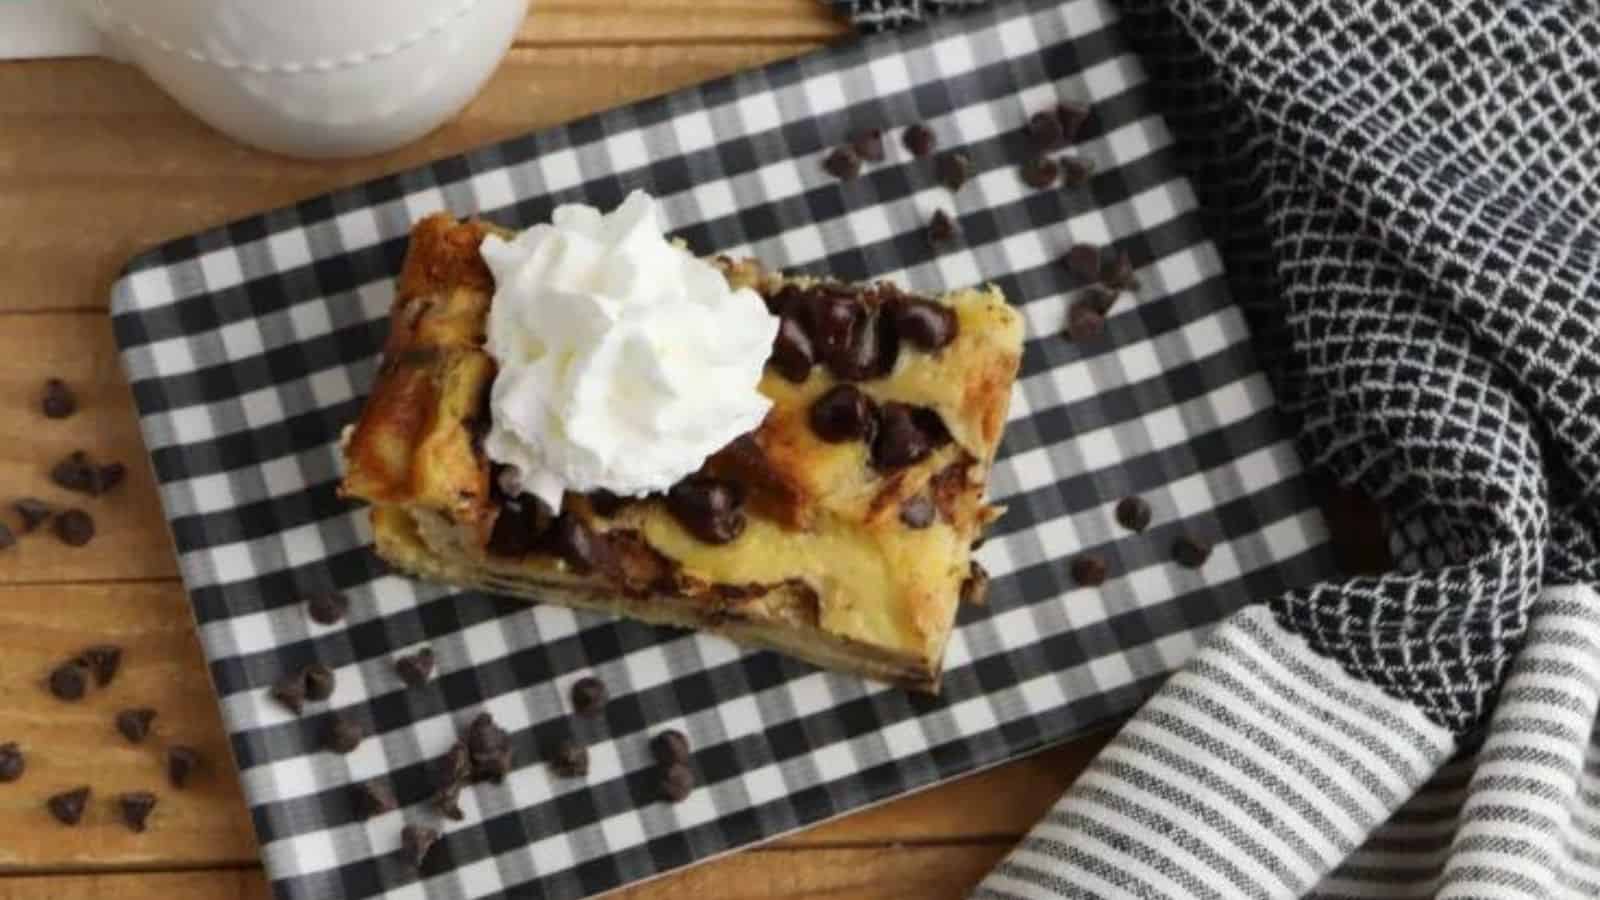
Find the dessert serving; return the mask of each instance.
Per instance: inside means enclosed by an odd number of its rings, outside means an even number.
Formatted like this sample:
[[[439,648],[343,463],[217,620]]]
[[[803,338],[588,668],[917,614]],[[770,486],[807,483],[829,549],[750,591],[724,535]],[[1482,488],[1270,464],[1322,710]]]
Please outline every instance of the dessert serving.
[[[994,287],[921,297],[882,283],[854,285],[771,272],[751,260],[699,259],[661,234],[652,199],[637,192],[609,215],[585,206],[560,207],[551,222],[516,235],[486,223],[433,215],[416,224],[397,290],[383,362],[360,419],[345,435],[343,495],[369,502],[377,553],[400,569],[444,582],[715,632],[836,669],[934,691],[960,599],[982,590],[970,548],[1000,511],[983,499],[1020,359],[1021,320]]]

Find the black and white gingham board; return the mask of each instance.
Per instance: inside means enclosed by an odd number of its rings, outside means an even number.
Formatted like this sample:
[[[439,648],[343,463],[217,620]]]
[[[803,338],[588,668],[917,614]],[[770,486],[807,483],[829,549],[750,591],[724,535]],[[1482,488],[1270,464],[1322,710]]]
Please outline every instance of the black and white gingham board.
[[[1101,0],[1007,3],[922,30],[850,44],[520,138],[171,243],[136,259],[114,289],[114,323],[264,857],[281,898],[569,898],[600,892],[1041,748],[1129,712],[1234,607],[1329,572],[1322,528],[1222,280],[1218,256],[1200,232],[1192,188],[1176,174],[1170,134],[1148,104],[1140,65],[1117,38],[1112,11]],[[441,207],[525,227],[569,200],[611,207],[635,186],[661,197],[668,222],[691,245],[853,279],[884,275],[924,291],[994,280],[1024,313],[1030,336],[991,493],[1010,508],[978,555],[994,576],[988,608],[963,610],[938,700],[918,697],[707,637],[440,588],[387,573],[371,554],[364,512],[335,498],[337,434],[355,418],[374,373],[409,224]],[[440,821],[428,808],[428,765],[482,709],[513,733],[518,767],[503,787],[483,786],[464,794],[465,822]],[[1074,242],[1115,245],[1131,254],[1143,289],[1113,312],[1103,341],[1077,347],[1059,335],[1071,286],[1058,258]],[[1090,103],[1095,113],[1075,151],[1098,165],[1091,186],[1076,190],[1028,190],[1018,176],[1026,115],[1067,100]],[[592,755],[587,779],[556,779],[538,760],[538,744],[564,721],[569,684],[592,672],[614,693],[602,722],[575,722]],[[646,737],[671,726],[691,736],[701,787],[680,805],[658,803]],[[920,121],[972,157],[979,174],[954,197],[898,145],[898,127]],[[842,184],[822,172],[821,157],[859,128],[895,125],[889,160]],[[297,719],[266,698],[268,684],[315,659],[337,670],[337,694]],[[393,853],[405,821],[446,830],[419,880]],[[376,735],[347,757],[318,750],[322,729],[335,711],[361,719]],[[362,822],[353,814],[348,786],[371,779],[390,783],[405,809]],[[391,669],[392,656],[426,645],[437,651],[440,673],[427,688],[407,691]],[[297,598],[322,587],[345,591],[353,613],[335,628],[310,624]],[[1065,563],[1082,550],[1104,554],[1114,575],[1101,590],[1072,590]],[[1169,563],[1170,542],[1185,530],[1216,540],[1216,553],[1199,574]],[[964,240],[943,254],[929,248],[923,225],[937,207],[957,212]],[[1128,493],[1151,501],[1156,523],[1142,536],[1118,529],[1111,508]]]

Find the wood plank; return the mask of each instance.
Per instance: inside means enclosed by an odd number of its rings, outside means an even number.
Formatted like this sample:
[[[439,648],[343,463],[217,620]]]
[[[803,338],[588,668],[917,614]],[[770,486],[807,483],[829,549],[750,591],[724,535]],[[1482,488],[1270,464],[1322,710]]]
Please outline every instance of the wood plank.
[[[254,151],[229,141],[194,120],[135,71],[99,60],[63,60],[0,65],[0,271],[7,272],[7,290],[0,293],[0,311],[104,308],[111,279],[132,255],[161,241],[407,167],[808,50],[812,45],[570,47],[515,50],[479,97],[460,117],[420,141],[389,154],[353,161],[323,162],[299,161]]]
[[[609,895],[620,900],[731,900],[760,897],[776,900],[954,900],[963,896],[1009,851],[1006,845],[982,843],[919,847],[890,847],[804,850],[772,849],[732,855]],[[175,873],[136,873],[0,878],[0,900],[267,900],[271,893],[259,868]]]
[[[518,46],[541,46],[607,43],[621,44],[701,43],[723,41],[754,42],[829,40],[848,33],[848,26],[819,0],[534,0],[532,9],[518,36]]]

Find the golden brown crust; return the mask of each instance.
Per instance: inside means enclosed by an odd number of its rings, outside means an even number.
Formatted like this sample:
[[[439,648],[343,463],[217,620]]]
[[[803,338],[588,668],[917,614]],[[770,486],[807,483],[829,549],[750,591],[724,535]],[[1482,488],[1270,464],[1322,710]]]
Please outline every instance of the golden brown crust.
[[[864,442],[822,442],[809,424],[810,404],[837,382],[822,366],[797,385],[769,371],[759,385],[774,407],[760,428],[711,457],[706,472],[737,481],[747,492],[748,525],[731,544],[709,545],[687,533],[657,500],[634,501],[600,516],[585,498],[569,496],[564,508],[600,536],[604,549],[594,571],[581,575],[551,552],[506,559],[485,550],[500,508],[489,489],[489,468],[475,436],[496,367],[481,346],[493,284],[476,248],[493,226],[457,222],[441,214],[418,223],[401,277],[385,359],[363,414],[346,441],[343,495],[373,502],[378,551],[399,566],[432,577],[537,597],[552,589],[579,605],[603,605],[646,620],[696,625],[780,649],[821,664],[925,688],[934,684],[968,569],[971,543],[998,512],[982,499],[1020,357],[1021,320],[996,291],[960,291],[939,299],[954,310],[960,326],[954,341],[936,353],[904,352],[891,375],[857,385],[876,401],[905,403],[937,412],[954,439],[920,463],[886,474],[871,466]],[[718,261],[731,284],[767,291],[815,283],[767,272],[752,261]],[[938,513],[926,527],[907,526],[901,508],[910,498],[932,501]]]

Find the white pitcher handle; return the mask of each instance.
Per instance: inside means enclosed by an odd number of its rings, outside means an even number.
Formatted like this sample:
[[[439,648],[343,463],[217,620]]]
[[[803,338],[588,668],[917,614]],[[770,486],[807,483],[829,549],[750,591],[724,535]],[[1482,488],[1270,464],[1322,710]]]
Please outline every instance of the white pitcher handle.
[[[0,60],[34,59],[57,57],[105,56],[116,58],[117,54],[95,23],[93,10],[96,0],[0,0]]]

